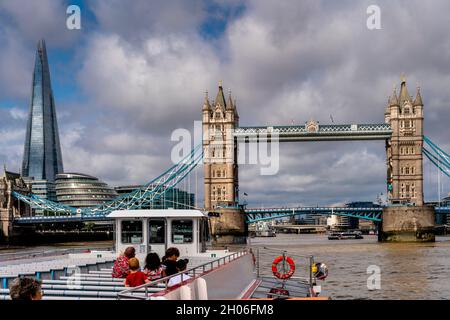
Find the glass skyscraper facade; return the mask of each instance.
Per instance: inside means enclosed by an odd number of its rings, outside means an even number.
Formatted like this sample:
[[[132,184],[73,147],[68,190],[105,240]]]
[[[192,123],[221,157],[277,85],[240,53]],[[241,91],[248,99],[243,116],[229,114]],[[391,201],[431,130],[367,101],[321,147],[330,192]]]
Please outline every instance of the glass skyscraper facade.
[[[63,172],[63,167],[57,121],[54,100],[50,79],[50,74],[45,44],[44,40],[40,40],[37,47],[32,84],[32,91],[31,102],[27,126],[23,161],[22,168],[22,176],[32,178],[36,181],[47,181],[51,184],[54,183],[56,175]]]
[[[49,200],[56,201],[55,182],[56,175],[63,172],[63,167],[54,99],[51,85],[49,68],[46,48],[44,40],[39,40],[37,47],[32,83],[31,101],[30,106],[25,139],[24,154],[22,166],[22,175],[32,187],[32,192],[40,197],[45,198]],[[42,213],[42,210],[35,210],[36,215]]]

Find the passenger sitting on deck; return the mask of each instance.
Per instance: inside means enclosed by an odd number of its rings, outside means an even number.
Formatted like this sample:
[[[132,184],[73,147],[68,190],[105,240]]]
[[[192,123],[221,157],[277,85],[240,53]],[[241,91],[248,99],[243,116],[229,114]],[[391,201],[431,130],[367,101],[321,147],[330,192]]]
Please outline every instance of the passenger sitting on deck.
[[[136,257],[135,256],[135,248],[133,247],[127,247],[124,253],[119,256],[114,263],[112,274],[113,279],[114,278],[126,278],[129,273],[129,259]]]
[[[180,255],[179,249],[175,247],[171,247],[166,250],[165,255],[162,259],[163,265],[167,260],[176,261]]]
[[[19,277],[14,280],[10,288],[10,296],[12,300],[42,300],[41,282],[35,279],[31,278],[23,277]]]
[[[168,286],[174,286],[183,282],[190,279],[191,278],[189,275],[182,273],[184,274],[179,274],[169,279]],[[189,261],[188,259],[181,259],[177,261],[176,265],[177,269],[177,273],[179,273],[185,271],[187,267],[187,265]]]
[[[143,271],[147,276],[150,281],[152,281],[158,279],[162,277],[162,274],[163,268],[161,264],[161,261],[157,253],[149,253],[146,257],[145,261],[146,263],[145,267]]]
[[[149,282],[146,275],[141,271],[139,269],[139,260],[136,258],[131,258],[129,261],[129,265],[130,271],[129,275],[126,278],[124,283],[126,288],[127,287],[136,287],[144,284],[148,282]]]
[[[174,247],[172,247],[167,249],[165,255],[162,259],[163,269],[164,267],[163,274],[164,277],[175,274],[177,273],[177,269],[176,262],[178,258],[180,255],[180,253],[178,249]]]

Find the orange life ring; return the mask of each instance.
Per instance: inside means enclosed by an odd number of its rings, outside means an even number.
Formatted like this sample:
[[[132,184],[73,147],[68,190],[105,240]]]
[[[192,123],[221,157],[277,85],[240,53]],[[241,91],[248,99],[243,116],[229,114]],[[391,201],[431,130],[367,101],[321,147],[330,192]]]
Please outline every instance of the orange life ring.
[[[272,264],[272,271],[275,277],[276,277],[283,280],[291,278],[294,273],[296,268],[294,262],[292,258],[288,257],[278,256],[280,257],[275,258]],[[277,267],[280,262],[284,260],[285,259],[287,263],[288,263],[290,268],[288,272],[284,273],[280,273],[278,270],[278,267]]]

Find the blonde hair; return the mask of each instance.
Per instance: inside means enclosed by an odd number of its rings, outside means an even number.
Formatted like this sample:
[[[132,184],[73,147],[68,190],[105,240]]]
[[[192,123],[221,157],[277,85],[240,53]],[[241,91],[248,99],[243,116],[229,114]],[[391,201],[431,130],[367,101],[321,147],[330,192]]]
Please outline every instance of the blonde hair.
[[[135,270],[139,269],[139,260],[136,258],[130,258],[128,264],[129,262],[129,268],[134,271]]]

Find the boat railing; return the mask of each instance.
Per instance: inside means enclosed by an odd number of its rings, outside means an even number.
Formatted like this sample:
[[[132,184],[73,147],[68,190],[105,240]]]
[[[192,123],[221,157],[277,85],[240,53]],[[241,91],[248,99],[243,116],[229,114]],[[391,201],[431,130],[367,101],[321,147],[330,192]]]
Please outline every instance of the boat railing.
[[[170,288],[168,285],[170,280],[175,277],[180,276],[182,284],[186,280],[202,276],[207,272],[231,262],[249,253],[245,248],[244,250],[237,251],[225,256],[207,262],[189,269],[183,271],[173,275],[151,281],[145,284],[135,287],[130,288],[123,291],[119,292],[117,298],[120,299],[126,298],[127,299],[149,300],[149,293],[154,294],[154,292],[149,292],[149,288],[155,287],[162,288],[162,290]],[[186,277],[187,273],[192,275],[188,278]],[[144,295],[142,295],[142,289],[144,289]],[[139,294],[134,296],[134,293]]]
[[[286,270],[286,259],[289,257],[293,259],[296,265],[296,270],[293,276],[288,279],[292,280],[296,280],[304,285],[308,286],[311,291],[316,284],[316,279],[313,271],[315,264],[314,255],[302,255],[290,252],[286,250],[279,249],[266,247],[256,248],[256,268],[257,278],[268,277],[273,277],[272,269],[267,267],[266,265],[262,266],[260,262],[261,260],[265,261],[270,260],[266,257],[263,257],[263,255],[279,256],[283,256],[282,263],[282,267]],[[280,278],[280,283],[284,282]]]

